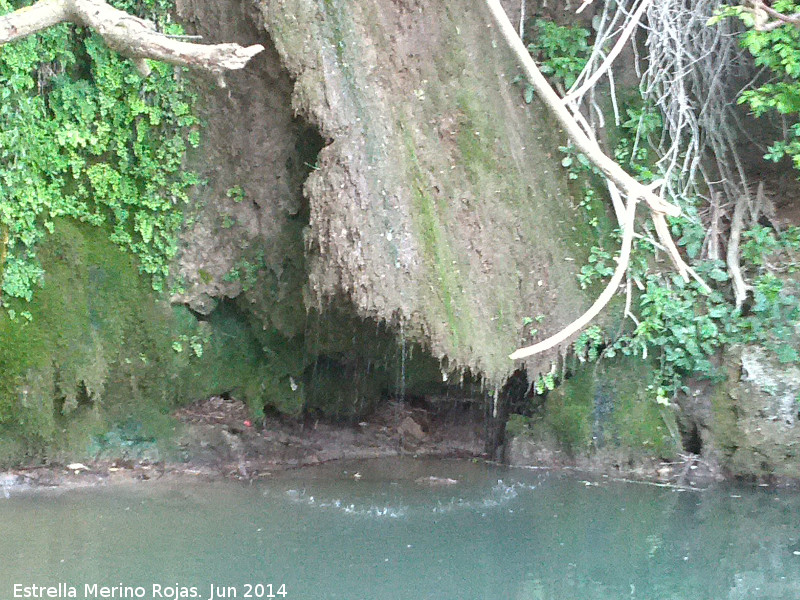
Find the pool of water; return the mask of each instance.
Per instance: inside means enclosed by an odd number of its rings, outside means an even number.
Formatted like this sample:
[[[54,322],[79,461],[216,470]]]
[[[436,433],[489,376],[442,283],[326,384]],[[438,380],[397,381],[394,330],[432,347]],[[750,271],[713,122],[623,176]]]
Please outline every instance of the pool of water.
[[[14,593],[36,592],[31,585],[56,586],[57,597],[99,597],[101,585],[117,596],[144,592],[143,598],[194,596],[201,598],[274,596],[292,599],[404,600],[408,599],[575,600],[613,599],[666,600],[800,599],[800,496],[786,492],[726,486],[703,492],[681,492],[639,484],[587,481],[562,473],[505,469],[467,462],[395,459],[336,464],[282,474],[249,486],[235,483],[153,482],[87,490],[14,493],[7,500],[0,495],[0,600],[15,598]],[[430,486],[416,481],[429,476],[458,479],[456,485]]]

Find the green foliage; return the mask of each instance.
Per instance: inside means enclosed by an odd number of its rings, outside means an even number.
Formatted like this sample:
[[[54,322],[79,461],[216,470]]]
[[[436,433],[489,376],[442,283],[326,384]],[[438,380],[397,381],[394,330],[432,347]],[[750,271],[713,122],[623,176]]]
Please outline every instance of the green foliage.
[[[556,375],[552,372],[541,376],[534,382],[533,387],[535,393],[540,395],[555,389],[556,385]]]
[[[687,375],[702,375],[711,376],[715,373],[710,359],[719,347],[728,340],[725,334],[723,322],[730,314],[720,295],[716,294],[706,297],[696,282],[687,284],[675,275],[670,282],[657,275],[648,275],[646,282],[646,290],[638,297],[639,315],[639,324],[632,333],[620,336],[605,351],[606,356],[613,357],[618,351],[627,356],[640,355],[643,359],[652,356],[660,367],[658,386],[672,394],[681,388],[683,377]]]
[[[753,282],[753,304],[745,313],[735,310],[724,262],[710,260],[696,261],[694,267],[702,277],[717,289],[708,294],[695,282],[686,283],[676,275],[668,276],[649,272],[644,275],[645,289],[637,298],[639,323],[633,332],[622,334],[605,348],[603,356],[612,357],[619,352],[626,355],[650,356],[657,360],[660,368],[657,388],[670,397],[682,387],[685,376],[718,376],[711,358],[721,349],[732,344],[758,343],[773,351],[782,362],[798,361],[794,325],[800,316],[800,302],[796,285],[770,271],[766,265],[772,261],[781,261],[785,268],[796,268],[800,249],[794,228],[779,236],[773,232],[766,236],[762,228],[757,227],[743,235],[748,240],[743,246],[743,268]]]
[[[784,138],[775,142],[764,157],[768,160],[777,162],[786,157],[791,158],[796,169],[800,169],[800,125],[797,121],[797,116],[800,112],[800,30],[789,23],[766,31],[755,29],[754,12],[741,6],[728,6],[719,11],[708,23],[713,24],[726,17],[739,17],[748,29],[743,35],[741,43],[753,56],[757,65],[766,67],[773,77],[757,88],[743,91],[738,101],[747,104],[757,117],[767,114],[781,114],[795,121],[785,128]],[[800,3],[789,0],[776,0],[770,4],[774,10],[787,15],[800,12]]]
[[[0,227],[8,234],[7,254],[2,275],[2,291],[5,296],[30,300],[35,287],[42,281],[43,272],[36,255],[39,242],[53,230],[55,217],[68,217],[108,229],[112,241],[138,256],[141,271],[151,276],[154,289],[161,289],[168,272],[168,263],[177,251],[177,234],[182,223],[182,210],[190,186],[197,183],[197,177],[181,168],[186,147],[198,145],[198,122],[193,109],[195,99],[180,71],[161,63],[151,63],[153,73],[144,80],[130,62],[107,48],[99,36],[71,25],[63,24],[0,48],[0,149]],[[169,23],[170,2],[156,0],[148,2],[119,2],[116,6],[156,20],[165,31],[179,33],[181,29]],[[0,0],[0,12],[9,12],[18,5]]]
[[[629,168],[638,179],[645,183],[649,183],[658,178],[657,174],[651,170],[651,165],[655,162],[652,146],[649,142],[651,136],[660,134],[662,126],[662,119],[660,113],[652,107],[642,106],[640,107],[627,107],[625,111],[628,119],[621,123],[621,131],[622,135],[614,151],[615,160],[620,164]]]
[[[612,275],[615,269],[614,262],[610,253],[597,246],[593,246],[590,251],[587,265],[582,266],[580,273],[577,275],[582,289],[585,289],[598,280]]]
[[[595,360],[601,357],[612,358],[619,354],[654,360],[658,368],[650,389],[656,404],[666,404],[682,388],[686,376],[718,377],[712,358],[724,347],[739,343],[758,343],[772,350],[782,362],[796,362],[799,358],[793,324],[800,316],[797,285],[775,271],[795,272],[800,264],[800,230],[791,228],[780,234],[769,228],[756,226],[742,233],[741,259],[743,272],[753,284],[753,302],[744,313],[736,311],[725,262],[699,259],[706,233],[697,214],[698,199],[681,198],[682,217],[670,220],[671,232],[692,262],[692,267],[715,289],[709,294],[694,281],[686,283],[679,276],[654,269],[654,246],[645,237],[635,241],[628,277],[639,283],[641,290],[634,294],[632,309],[636,319],[635,327],[622,329],[613,335],[595,328],[583,332],[574,346],[579,360]],[[615,150],[615,158],[635,173],[640,181],[649,182],[661,176],[654,164],[656,157],[647,139],[661,137],[661,120],[650,107],[627,107],[628,118],[622,125],[622,137]],[[577,278],[584,289],[612,275],[615,264],[612,254],[599,245],[591,249],[588,263],[581,268]],[[576,160],[568,147],[564,166],[579,175],[592,174]],[[584,190],[591,189],[591,180],[584,176]],[[648,220],[644,224],[645,233],[652,232],[652,224]]]
[[[581,332],[574,345],[575,354],[581,362],[588,360],[592,362],[597,360],[600,356],[601,349],[605,344],[605,340],[603,332],[599,326],[591,326]]]
[[[210,341],[212,330],[208,327],[203,327],[202,324],[198,327],[200,334],[191,335],[181,334],[178,339],[172,342],[172,349],[177,353],[182,353],[187,346],[194,356],[198,358],[202,358],[206,346]]]
[[[235,263],[234,267],[222,277],[223,281],[230,282],[238,281],[241,282],[243,291],[248,291],[256,285],[259,271],[266,268],[263,251],[264,250],[260,250],[252,261],[243,258]]]
[[[590,32],[586,29],[578,27],[561,26],[553,22],[538,18],[535,22],[535,33],[532,41],[528,46],[528,50],[539,65],[540,70],[558,85],[567,90],[575,83],[576,79],[585,66],[591,51],[591,47],[589,43]],[[526,91],[526,101],[530,102],[532,98],[532,92]]]
[[[245,198],[245,193],[242,187],[237,185],[227,190],[226,195],[229,198],[233,201],[237,203],[241,202]]]

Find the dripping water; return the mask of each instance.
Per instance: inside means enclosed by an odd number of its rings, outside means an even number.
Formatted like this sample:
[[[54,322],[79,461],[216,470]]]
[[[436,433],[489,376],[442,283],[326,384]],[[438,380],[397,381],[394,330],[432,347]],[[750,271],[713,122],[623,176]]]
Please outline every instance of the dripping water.
[[[400,370],[399,374],[398,391],[399,401],[404,404],[405,398],[406,376],[406,339],[404,333],[404,326],[402,320],[400,323]]]

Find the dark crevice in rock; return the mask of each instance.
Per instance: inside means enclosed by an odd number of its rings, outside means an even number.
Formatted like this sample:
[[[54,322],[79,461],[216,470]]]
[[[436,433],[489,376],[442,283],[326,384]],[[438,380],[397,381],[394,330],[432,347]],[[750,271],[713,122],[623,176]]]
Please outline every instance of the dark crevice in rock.
[[[682,428],[681,433],[682,446],[684,451],[690,454],[698,455],[702,455],[703,445],[702,438],[697,423],[691,421],[687,426]]]
[[[506,426],[512,407],[518,407],[523,403],[529,389],[527,373],[524,369],[518,369],[512,373],[503,386],[495,395],[493,399],[488,403],[486,419],[486,439],[485,452],[490,459],[500,462],[505,461],[506,439]]]

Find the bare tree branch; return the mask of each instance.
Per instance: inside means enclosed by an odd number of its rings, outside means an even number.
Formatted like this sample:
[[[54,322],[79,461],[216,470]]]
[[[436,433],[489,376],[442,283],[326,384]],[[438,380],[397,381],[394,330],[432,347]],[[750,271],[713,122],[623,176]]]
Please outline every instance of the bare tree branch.
[[[782,14],[771,7],[761,0],[756,0],[754,3],[757,10],[761,10],[767,15],[773,18],[773,21],[761,22],[756,23],[755,29],[761,31],[769,31],[781,26],[787,24],[800,28],[800,13],[796,13],[791,15]]]
[[[62,22],[70,22],[94,29],[112,49],[134,60],[140,70],[146,75],[148,70],[144,59],[158,60],[172,64],[205,70],[219,75],[224,71],[242,69],[252,57],[264,50],[263,46],[258,44],[247,47],[232,43],[208,45],[187,42],[158,32],[153,23],[117,9],[101,0],[41,0],[33,5],[0,17],[0,45],[25,37]]]
[[[629,40],[639,23],[651,0],[642,0],[639,6],[620,35],[620,37],[599,68],[577,89],[569,90],[562,102],[569,103],[580,97],[597,83],[604,73],[610,69],[613,62],[620,53]]]
[[[661,199],[647,186],[639,182],[627,173],[613,160],[604,154],[601,148],[585,134],[538,68],[511,24],[499,0],[486,0],[487,5],[492,13],[505,40],[518,59],[530,84],[534,87],[538,95],[548,108],[552,112],[580,152],[586,155],[589,160],[608,177],[614,181],[623,193],[646,201],[652,210],[671,216],[678,216],[682,213],[679,208]]]
[[[744,214],[747,203],[747,195],[742,195],[737,199],[734,210],[729,239],[727,253],[727,261],[728,269],[732,279],[734,289],[736,306],[737,309],[741,308],[746,299],[747,289],[740,267],[739,251],[741,234],[743,228],[744,218]]]
[[[39,31],[69,20],[69,12],[66,0],[42,0],[30,6],[25,7],[6,15],[0,16],[0,44],[23,38]]]

